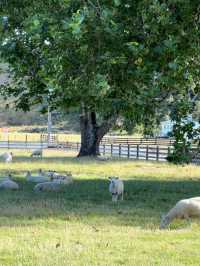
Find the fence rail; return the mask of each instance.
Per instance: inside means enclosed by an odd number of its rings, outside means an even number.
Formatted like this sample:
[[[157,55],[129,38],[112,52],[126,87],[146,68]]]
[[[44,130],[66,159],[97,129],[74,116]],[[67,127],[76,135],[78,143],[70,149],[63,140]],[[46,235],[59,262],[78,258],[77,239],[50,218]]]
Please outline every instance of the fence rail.
[[[175,140],[171,138],[134,138],[128,137],[130,138],[118,137],[104,137],[101,143],[104,144],[124,144],[129,145],[127,144],[134,145],[162,145],[169,146],[173,145],[173,144]]]
[[[103,155],[114,157],[126,158],[131,159],[145,160],[160,161],[166,161],[166,159],[168,155],[173,148],[169,146],[142,145],[136,144],[138,145],[129,145],[131,144],[126,145],[120,144],[107,144],[103,143],[105,144],[100,144],[100,153]],[[77,151],[80,149],[80,143],[70,142],[66,142],[61,145],[60,143],[59,148],[68,149],[72,150]]]

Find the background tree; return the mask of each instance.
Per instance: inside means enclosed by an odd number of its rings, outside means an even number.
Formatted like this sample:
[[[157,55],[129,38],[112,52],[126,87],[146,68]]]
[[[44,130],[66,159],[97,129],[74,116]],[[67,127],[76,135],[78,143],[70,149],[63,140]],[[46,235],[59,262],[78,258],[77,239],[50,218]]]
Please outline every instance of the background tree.
[[[99,143],[102,138],[116,122],[119,117],[125,118],[121,121],[132,121],[133,125],[142,123],[146,125],[151,122],[160,105],[175,94],[184,94],[192,85],[196,94],[199,85],[196,78],[199,74],[199,63],[197,59],[199,55],[199,0],[175,0],[171,1],[145,0],[138,1],[128,0],[124,1],[118,0],[67,0],[37,0],[29,1],[3,0],[1,6],[0,13],[2,14],[1,33],[1,56],[9,63],[13,77],[13,83],[2,90],[6,95],[15,95],[17,107],[27,110],[33,105],[47,99],[53,108],[61,108],[65,110],[71,107],[80,108],[81,148],[79,155],[99,155]]]

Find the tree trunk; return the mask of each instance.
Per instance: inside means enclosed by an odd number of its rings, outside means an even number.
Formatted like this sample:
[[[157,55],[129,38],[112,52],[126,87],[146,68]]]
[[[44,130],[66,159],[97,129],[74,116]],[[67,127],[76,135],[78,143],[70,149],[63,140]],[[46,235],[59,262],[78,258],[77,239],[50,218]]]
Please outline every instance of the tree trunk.
[[[96,156],[100,155],[99,145],[100,145],[101,140],[103,137],[109,130],[113,124],[113,120],[112,123],[110,119],[109,119],[104,122],[99,126],[98,125],[96,119],[96,113],[92,111],[92,112],[87,110],[86,108],[83,108],[82,112],[80,116],[80,120],[81,138],[81,147],[79,152],[78,157],[85,156]]]

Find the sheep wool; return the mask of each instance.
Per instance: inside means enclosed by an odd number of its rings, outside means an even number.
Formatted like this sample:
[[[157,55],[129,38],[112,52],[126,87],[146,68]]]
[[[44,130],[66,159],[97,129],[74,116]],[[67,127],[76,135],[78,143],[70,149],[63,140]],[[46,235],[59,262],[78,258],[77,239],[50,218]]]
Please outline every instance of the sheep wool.
[[[161,220],[160,229],[164,229],[165,228],[175,219],[188,219],[191,217],[196,217],[200,216],[200,197],[195,197],[193,198],[185,199],[178,201],[174,207],[166,214],[168,215],[163,216]]]
[[[19,189],[19,185],[15,182],[12,180],[11,181],[11,177],[9,174],[9,176],[0,182],[0,188],[5,189],[13,190],[17,190]]]
[[[37,158],[37,156],[42,157],[42,153],[43,153],[42,149],[35,149],[37,150],[33,150],[32,154],[29,156],[34,157],[36,156]]]
[[[2,156],[6,163],[11,163],[13,159],[13,153],[11,152],[7,152],[3,154],[2,155]]]
[[[56,182],[50,181],[48,182],[40,183],[36,185],[35,186],[33,190],[36,192],[40,192],[44,191],[48,192],[52,191],[53,192],[58,192],[63,190],[63,186],[60,183]]]
[[[30,182],[40,183],[48,181],[51,179],[47,176],[41,175],[32,175],[30,171],[28,171],[26,175],[26,179],[29,183]]]
[[[121,200],[123,200],[124,188],[124,184],[122,180],[117,177],[109,177],[110,182],[109,187],[109,191],[112,195],[112,201],[116,201],[115,202],[118,200],[119,196],[121,196]]]

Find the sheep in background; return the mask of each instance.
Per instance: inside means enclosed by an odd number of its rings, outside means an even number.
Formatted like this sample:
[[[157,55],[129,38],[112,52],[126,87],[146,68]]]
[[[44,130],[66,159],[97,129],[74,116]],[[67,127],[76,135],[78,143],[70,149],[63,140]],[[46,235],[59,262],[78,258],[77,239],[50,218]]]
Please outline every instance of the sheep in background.
[[[161,220],[160,229],[163,229],[167,227],[173,220],[177,218],[182,219],[189,219],[189,217],[198,216],[200,216],[200,197],[195,197],[193,198],[185,199],[178,201],[174,207],[166,214],[168,215],[163,216]]]
[[[110,182],[109,187],[109,191],[112,195],[112,201],[117,201],[119,196],[121,196],[121,200],[123,200],[124,188],[124,184],[122,180],[117,177],[109,177]]]
[[[13,153],[11,152],[6,152],[1,155],[5,161],[7,163],[8,163],[12,162],[13,158]]]
[[[42,149],[35,149],[37,150],[33,150],[31,155],[29,156],[31,157],[35,157],[33,156],[39,157],[37,156],[42,157],[43,152]]]
[[[0,182],[0,188],[13,190],[17,190],[19,189],[19,185],[15,182],[12,180],[11,179],[12,177],[9,173],[8,177],[7,177]]]
[[[26,177],[27,181],[32,182],[39,183],[48,181],[51,179],[47,176],[41,175],[32,175],[30,171],[28,171],[26,175]]]
[[[40,192],[44,191],[48,192],[52,191],[53,192],[58,192],[63,190],[64,186],[61,184],[57,182],[51,181],[47,182],[40,183],[36,185],[35,186],[33,190],[36,192]]]

